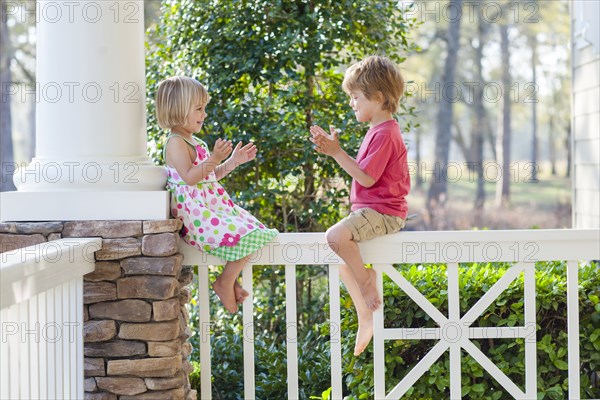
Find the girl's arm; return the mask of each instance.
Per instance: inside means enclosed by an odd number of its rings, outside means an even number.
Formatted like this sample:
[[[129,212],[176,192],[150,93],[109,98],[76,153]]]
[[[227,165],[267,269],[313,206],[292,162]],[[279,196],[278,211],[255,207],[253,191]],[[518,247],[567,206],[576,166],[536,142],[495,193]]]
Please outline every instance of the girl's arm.
[[[327,134],[323,129],[316,125],[309,128],[312,136],[310,139],[315,145],[315,149],[317,152],[331,156],[345,171],[363,187],[370,187],[376,182],[375,179],[362,170],[356,160],[348,155],[340,146],[336,130],[332,127],[330,128],[331,132],[331,135]]]
[[[217,140],[212,153],[207,159],[197,165],[193,165],[193,160],[189,152],[189,145],[183,139],[177,138],[173,138],[167,143],[166,155],[169,165],[175,168],[180,177],[189,185],[195,185],[216,169],[219,164],[231,153],[231,142],[220,139]]]
[[[257,148],[253,143],[249,143],[242,147],[242,143],[240,141],[233,150],[231,157],[226,161],[215,168],[215,176],[218,181],[226,176],[239,166],[256,158]]]

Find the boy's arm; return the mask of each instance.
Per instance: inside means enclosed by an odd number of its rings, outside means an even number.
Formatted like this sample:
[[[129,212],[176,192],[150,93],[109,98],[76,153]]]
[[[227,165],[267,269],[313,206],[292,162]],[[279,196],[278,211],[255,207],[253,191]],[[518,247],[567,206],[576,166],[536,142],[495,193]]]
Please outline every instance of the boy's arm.
[[[323,129],[315,125],[310,128],[312,137],[310,139],[315,145],[315,149],[317,152],[331,156],[345,171],[363,187],[370,187],[377,181],[361,169],[357,161],[351,157],[340,147],[337,133],[333,127],[330,127],[331,135],[327,134]]]

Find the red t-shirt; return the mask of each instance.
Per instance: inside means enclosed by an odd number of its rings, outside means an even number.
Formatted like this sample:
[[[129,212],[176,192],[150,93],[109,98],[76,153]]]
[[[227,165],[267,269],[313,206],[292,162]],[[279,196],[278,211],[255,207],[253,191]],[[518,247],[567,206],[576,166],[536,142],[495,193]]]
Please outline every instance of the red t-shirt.
[[[402,137],[400,129],[396,120],[389,120],[369,129],[358,152],[356,159],[361,169],[375,180],[375,184],[368,188],[361,185],[355,180],[352,181],[350,200],[352,204],[351,211],[363,208],[371,208],[381,213],[400,217],[406,219],[408,208],[406,197],[410,190],[410,179],[407,158],[407,150]]]

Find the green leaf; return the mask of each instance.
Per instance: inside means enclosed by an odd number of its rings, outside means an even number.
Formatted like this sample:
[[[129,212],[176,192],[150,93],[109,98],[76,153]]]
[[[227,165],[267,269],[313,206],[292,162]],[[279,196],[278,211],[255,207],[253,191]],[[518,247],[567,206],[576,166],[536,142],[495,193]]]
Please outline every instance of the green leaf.
[[[553,363],[558,369],[563,370],[568,370],[568,363],[560,359],[555,359],[553,362]]]
[[[484,384],[478,383],[471,386],[471,390],[477,393],[483,393],[485,390]]]

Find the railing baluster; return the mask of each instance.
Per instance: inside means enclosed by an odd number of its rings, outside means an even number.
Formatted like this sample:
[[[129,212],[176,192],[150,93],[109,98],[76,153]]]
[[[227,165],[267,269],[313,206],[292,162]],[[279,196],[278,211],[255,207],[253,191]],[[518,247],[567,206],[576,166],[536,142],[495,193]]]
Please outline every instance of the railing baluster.
[[[243,305],[243,344],[244,366],[244,387],[245,399],[255,399],[255,387],[254,338],[254,330],[253,317],[254,313],[253,302],[253,269],[252,264],[248,263],[244,268],[242,273],[243,287],[249,294]]]
[[[27,341],[32,340],[31,337],[35,335],[34,327],[29,326],[28,320],[29,314],[28,300],[23,302],[19,303],[19,336],[20,345],[19,366],[19,373],[21,377],[29,377],[30,350]],[[30,384],[29,379],[21,379],[20,395],[22,399],[31,399],[30,388]]]
[[[386,399],[385,376],[385,365],[384,342],[383,334],[384,330],[384,303],[382,300],[382,305],[373,314],[374,333],[373,342],[374,372],[374,395],[376,399]],[[377,290],[381,297],[383,294],[383,269],[378,265],[374,265],[373,268],[375,269],[377,278],[376,277]]]
[[[579,320],[579,298],[578,275],[578,262],[571,260],[567,262],[567,309],[568,343],[568,391],[570,400],[578,400],[581,398],[580,389],[580,375]]]
[[[331,383],[332,387],[331,396],[331,400],[341,400],[343,396],[342,389],[342,369],[341,346],[341,332],[340,309],[340,288],[339,265],[329,265],[329,285],[330,307],[330,345],[331,367]]]
[[[83,279],[78,279],[76,283],[76,292],[75,296],[76,300],[76,313],[78,322],[75,333],[77,348],[76,367],[76,371],[84,371],[84,350],[83,331],[84,317],[83,306],[84,308],[83,299]],[[79,374],[77,385],[77,398],[84,398],[84,376]]]
[[[62,310],[63,322],[59,329],[61,335],[60,342],[62,345],[62,350],[61,357],[63,365],[63,398],[68,399],[73,398],[75,394],[71,392],[71,384],[72,380],[70,358],[71,351],[68,336],[65,331],[65,329],[69,329],[71,301],[70,296],[70,285],[68,281],[62,284],[62,294],[63,308]]]
[[[78,318],[78,313],[77,280],[72,280],[68,283],[69,295],[69,322],[67,339],[69,348],[69,354],[70,358],[69,362],[70,378],[70,386],[69,390],[72,398],[78,398],[78,385],[80,378],[77,373],[78,344],[76,340],[73,336],[76,332],[76,328],[80,322],[80,318]],[[63,329],[63,334],[65,333]]]
[[[211,378],[212,374],[211,367],[211,343],[210,311],[209,290],[211,289],[209,285],[209,274],[208,265],[198,266],[198,278],[199,330],[201,377],[201,399],[212,400],[212,395]]]
[[[447,294],[448,298],[448,310],[450,323],[455,325],[456,329],[461,329],[460,314],[460,307],[459,272],[458,263],[448,263],[447,268],[448,290]],[[461,337],[450,345],[450,398],[454,400],[462,398],[461,387],[461,349],[460,342],[465,339]],[[442,337],[443,340],[448,339]]]
[[[56,387],[57,385],[55,370],[56,348],[55,344],[48,341],[46,341],[46,348],[48,352],[46,370],[48,372],[47,376],[48,390],[48,399],[55,399],[58,397],[56,393],[57,391]],[[51,289],[46,292],[46,306],[45,313],[46,311],[47,330],[50,328],[51,321],[55,321],[55,290]]]
[[[49,399],[48,384],[48,346],[46,342],[42,340],[38,343],[39,359],[39,364],[38,368],[40,372],[39,389],[40,399]],[[48,322],[47,315],[47,292],[43,292],[37,296],[38,306],[38,313],[40,325],[40,329],[44,329]],[[82,342],[83,340],[82,327],[80,325],[77,338]],[[81,359],[81,367],[77,370],[82,371],[84,370],[83,363],[83,356]],[[83,294],[81,290],[81,304],[83,304]],[[83,309],[82,307],[81,319],[83,325]],[[83,281],[81,281],[81,288],[83,285]]]
[[[9,373],[10,369],[10,349],[8,340],[0,340],[0,398],[5,399],[9,398],[10,388],[10,377]],[[9,309],[2,309],[0,312],[0,323],[4,330],[8,329],[9,313]]]
[[[64,378],[63,351],[62,340],[57,340],[52,344],[55,348],[55,365],[56,397],[58,399],[65,399],[64,391],[63,376]],[[55,297],[54,295],[55,302],[54,307],[54,323],[49,331],[53,333],[50,334],[58,335],[57,328],[64,325],[63,312],[63,306],[64,300],[62,294],[62,285],[61,285],[54,288]]]
[[[525,339],[525,392],[528,397],[537,398],[537,371],[536,340],[536,292],[535,269],[535,263],[526,263],[524,273],[524,323],[527,331],[531,332]]]
[[[16,334],[12,335],[7,338],[8,344],[8,355],[10,362],[9,370],[10,394],[9,398],[14,399],[21,398],[19,384],[21,377],[19,373],[19,360],[21,356],[19,342],[21,333],[18,326],[14,326],[17,330]],[[19,304],[15,304],[9,308],[7,321],[16,322],[14,321],[19,321]]]
[[[38,343],[44,339],[40,338],[41,327],[37,321],[39,321],[37,310],[37,296],[34,296],[27,301],[28,309],[28,321],[29,329],[35,329],[35,333],[34,340],[29,340],[28,346],[30,359],[29,368],[29,374],[30,384],[29,386],[31,399],[40,399],[39,388],[39,379],[40,375],[39,362]]]
[[[298,365],[297,334],[296,279],[296,268],[294,264],[285,266],[286,298],[286,338],[287,360],[288,399],[293,400],[298,399]]]

